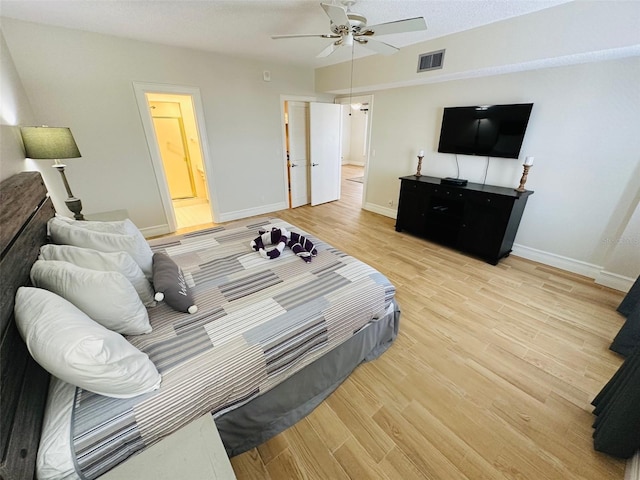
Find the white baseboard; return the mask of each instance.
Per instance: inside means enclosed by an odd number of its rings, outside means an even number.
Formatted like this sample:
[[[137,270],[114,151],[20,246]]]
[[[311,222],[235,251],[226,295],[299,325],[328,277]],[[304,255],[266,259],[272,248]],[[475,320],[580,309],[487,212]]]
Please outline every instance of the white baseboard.
[[[393,208],[382,207],[378,205],[370,203],[364,203],[363,209],[385,216],[395,219],[397,218],[397,210]]]
[[[286,209],[288,208],[286,201],[274,204],[266,205],[258,207],[230,212],[222,213],[220,215],[219,222],[221,223],[241,219],[258,215],[262,215]]]
[[[512,253],[517,256],[555,267],[594,279],[602,271],[602,267],[578,260],[543,251],[518,244],[513,245]]]
[[[629,291],[634,282],[634,279],[624,276],[603,270],[601,270],[595,280],[596,283],[611,288],[625,292],[625,293]]]
[[[595,283],[627,293],[633,284],[635,279],[610,272],[604,271],[604,267],[543,251],[517,244],[514,244],[512,253],[514,255],[585,276],[594,279]]]
[[[640,480],[640,450],[636,454],[627,461],[624,480]]]

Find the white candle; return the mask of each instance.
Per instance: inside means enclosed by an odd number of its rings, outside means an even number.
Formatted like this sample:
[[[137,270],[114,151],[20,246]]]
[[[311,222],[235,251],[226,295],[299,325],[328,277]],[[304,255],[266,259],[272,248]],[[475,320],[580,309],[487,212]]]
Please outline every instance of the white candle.
[[[528,156],[525,158],[524,165],[530,166],[533,165],[534,157],[532,156]]]
[[[420,149],[422,150],[419,150],[418,155],[419,157],[423,157],[424,155],[424,150]]]

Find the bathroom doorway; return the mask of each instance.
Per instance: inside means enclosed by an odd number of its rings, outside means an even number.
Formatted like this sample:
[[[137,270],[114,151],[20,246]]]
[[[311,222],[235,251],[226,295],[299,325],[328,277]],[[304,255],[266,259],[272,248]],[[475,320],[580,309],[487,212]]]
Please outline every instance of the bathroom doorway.
[[[202,154],[191,96],[159,93],[145,93],[167,182],[175,215],[177,229],[187,228],[212,223],[212,218]]]
[[[207,177],[207,145],[200,133],[205,131],[198,90],[194,88],[143,84],[134,84],[154,168],[166,215],[169,232],[184,229],[193,229],[202,225],[210,225],[216,217],[216,207],[214,199],[212,179]]]
[[[197,198],[202,195],[206,200],[206,192],[199,194],[195,184],[194,165],[191,159],[181,108],[179,102],[155,101],[150,100],[151,95],[147,95],[157,140],[164,168],[167,175],[167,180],[172,201]]]

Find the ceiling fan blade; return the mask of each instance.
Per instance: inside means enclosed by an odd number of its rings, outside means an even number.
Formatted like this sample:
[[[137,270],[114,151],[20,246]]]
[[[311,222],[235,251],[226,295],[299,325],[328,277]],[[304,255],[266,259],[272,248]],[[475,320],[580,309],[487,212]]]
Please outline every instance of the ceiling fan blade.
[[[311,37],[324,38],[336,38],[334,39],[342,38],[338,35],[330,34],[287,34],[283,35],[272,35],[271,38],[274,39],[297,38]]]
[[[334,42],[320,52],[316,57],[317,58],[323,58],[328,56],[331,54],[340,47],[340,43],[338,42]]]
[[[368,26],[358,34],[363,35],[374,35],[378,36],[392,34],[409,32],[426,30],[427,28],[426,23],[423,17],[414,18]]]
[[[322,8],[324,9],[326,13],[334,24],[339,26],[344,25],[350,28],[349,18],[348,17],[345,8],[340,6],[331,4],[321,3]]]
[[[356,38],[356,42],[357,41],[363,46],[380,54],[385,55],[391,55],[396,53],[399,49],[393,46],[383,42],[375,40],[369,38],[365,39]]]

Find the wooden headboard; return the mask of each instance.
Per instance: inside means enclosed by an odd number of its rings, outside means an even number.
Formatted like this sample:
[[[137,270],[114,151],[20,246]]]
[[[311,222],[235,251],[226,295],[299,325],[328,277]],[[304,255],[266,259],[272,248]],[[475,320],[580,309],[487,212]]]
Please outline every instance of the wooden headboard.
[[[22,172],[2,181],[0,185],[0,365],[1,372],[0,382],[0,477],[5,480],[24,479],[34,479],[35,463],[49,381],[49,375],[31,357],[17,330],[13,316],[14,298],[18,287],[29,284],[29,272],[38,255],[40,246],[46,243],[46,223],[54,214],[54,209],[39,172]]]

